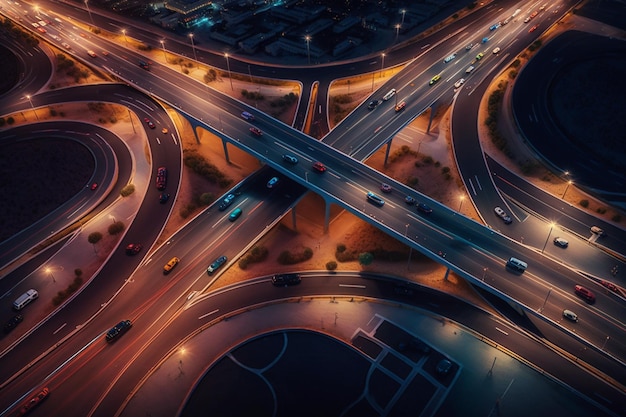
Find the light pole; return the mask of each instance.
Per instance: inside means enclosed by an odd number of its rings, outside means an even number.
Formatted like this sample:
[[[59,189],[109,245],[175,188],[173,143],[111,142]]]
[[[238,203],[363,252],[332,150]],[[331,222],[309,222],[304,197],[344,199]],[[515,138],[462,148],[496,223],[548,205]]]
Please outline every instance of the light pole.
[[[85,0],[86,9],[87,9],[90,19],[90,20],[92,24],[92,26],[95,26],[90,10],[88,6],[88,0]]]
[[[403,25],[405,17],[406,10],[404,9],[402,9],[401,12],[402,16],[401,25]]]
[[[56,281],[52,272],[52,269],[48,267],[45,270],[45,272],[51,276],[53,283],[56,283]]]
[[[397,41],[399,33],[399,30],[401,26],[400,24],[396,24],[395,26],[396,30],[396,34],[395,41],[393,42]]]
[[[569,180],[568,179],[566,187],[562,196],[562,199],[564,199],[566,193],[569,187],[572,183],[572,182],[573,181]]]
[[[460,212],[461,210],[462,205],[465,197],[463,196],[465,195],[461,195],[459,196],[460,200],[460,203],[458,211]]]
[[[484,283],[485,278],[488,268],[486,267],[484,267],[483,270],[482,280]]]
[[[126,30],[124,29],[122,29],[122,31],[124,38],[126,47],[128,47],[127,39],[126,34]]]
[[[380,76],[382,79],[383,75],[384,67],[384,63],[385,53],[382,53],[381,56],[382,57],[381,64],[381,74]]]
[[[311,36],[309,35],[305,35],[305,40],[307,44],[307,51],[308,61],[308,65],[310,65],[310,44]]]
[[[161,43],[164,55],[165,62],[167,63],[167,58],[166,51],[164,45],[165,40],[164,42],[164,40],[160,40],[160,44]]]
[[[193,42],[194,34],[192,33],[190,33],[189,36],[191,40],[192,49],[194,56],[194,60],[197,61],[197,57],[195,49],[194,40]]]
[[[540,313],[544,312],[543,311],[549,296],[551,293],[552,288],[551,287],[548,291],[548,292],[542,306],[539,310]]]
[[[555,226],[555,223],[551,222],[553,223],[550,223],[550,230],[546,240],[543,246],[541,253],[543,254],[543,253],[545,249],[549,239],[554,226]]]
[[[230,54],[226,53],[224,55],[226,59],[227,64],[227,68],[230,82],[231,90],[232,91],[234,91],[232,80],[231,72],[229,64],[229,55]]]
[[[33,111],[35,115],[37,120],[39,121],[39,119],[33,104],[31,98],[31,96],[30,95],[26,95],[26,96],[30,103]]]

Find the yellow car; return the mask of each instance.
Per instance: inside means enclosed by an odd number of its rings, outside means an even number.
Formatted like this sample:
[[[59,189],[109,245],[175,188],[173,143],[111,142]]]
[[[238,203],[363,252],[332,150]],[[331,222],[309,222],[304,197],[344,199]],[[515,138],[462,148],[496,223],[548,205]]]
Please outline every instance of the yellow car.
[[[163,271],[164,274],[168,274],[180,261],[181,260],[177,257],[174,257],[164,266]]]
[[[482,52],[478,54],[477,53],[476,60],[479,60],[483,58],[484,54]]]
[[[439,81],[441,77],[442,76],[438,74],[438,75],[435,76],[430,80],[429,85],[433,85],[434,84],[438,81]]]

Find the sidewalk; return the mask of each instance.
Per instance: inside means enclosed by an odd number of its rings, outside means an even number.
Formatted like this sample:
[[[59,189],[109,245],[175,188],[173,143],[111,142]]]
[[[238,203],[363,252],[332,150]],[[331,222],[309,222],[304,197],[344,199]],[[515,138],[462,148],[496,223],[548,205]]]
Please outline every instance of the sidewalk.
[[[203,376],[220,357],[232,355],[240,342],[244,344],[260,335],[285,329],[305,329],[328,335],[350,345],[358,333],[372,337],[383,320],[391,323],[418,337],[439,351],[443,352],[462,368],[448,388],[439,386],[433,399],[441,399],[441,407],[429,403],[427,415],[443,416],[468,414],[484,416],[497,415],[499,410],[506,411],[503,415],[548,415],[547,411],[563,410],[562,403],[569,403],[568,416],[600,415],[599,411],[568,390],[503,352],[482,341],[461,327],[442,318],[409,307],[401,308],[391,305],[346,299],[331,300],[321,298],[308,301],[279,303],[250,311],[219,322],[176,347],[171,354],[155,366],[153,371],[133,393],[127,405],[116,416],[133,416],[144,415],[169,417],[179,415],[184,404]],[[305,396],[311,391],[307,381],[299,381],[298,388],[309,401],[319,400]],[[376,360],[370,360],[370,367],[381,367],[382,352]],[[200,395],[206,400],[211,397],[211,392],[202,389]],[[365,389],[366,398],[372,395],[371,389]],[[268,358],[266,351],[257,353]],[[227,381],[214,381],[215,386]],[[271,367],[266,362],[265,373]],[[243,402],[247,395],[240,394]],[[332,351],[323,354],[333,356]]]

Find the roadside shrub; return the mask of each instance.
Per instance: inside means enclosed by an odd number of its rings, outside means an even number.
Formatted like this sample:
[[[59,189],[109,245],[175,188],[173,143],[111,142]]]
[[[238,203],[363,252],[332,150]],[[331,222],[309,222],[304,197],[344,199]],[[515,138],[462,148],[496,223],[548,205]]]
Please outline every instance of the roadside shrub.
[[[121,192],[120,190],[120,195],[123,197],[127,197],[134,193],[135,189],[134,185],[133,184],[129,184],[122,188]]]
[[[361,253],[358,258],[361,265],[369,265],[373,262],[374,258],[373,254],[368,252],[364,252],[366,253]]]
[[[123,231],[125,227],[124,223],[120,221],[116,221],[108,227],[108,232],[110,235],[114,235],[118,234]]]
[[[621,222],[621,215],[619,214],[614,214],[611,219],[612,221],[617,223]]]
[[[598,207],[596,211],[597,211],[597,213],[601,214],[605,214],[607,210],[606,208],[602,207]]]
[[[589,205],[589,201],[586,199],[584,199],[579,202],[579,203],[582,207],[587,208]]]
[[[332,271],[336,270],[338,265],[336,261],[330,261],[325,264],[327,270]]]
[[[285,265],[289,265],[303,262],[310,259],[313,255],[313,249],[306,247],[302,252],[298,253],[293,253],[287,250],[282,252],[277,259],[279,263]]]

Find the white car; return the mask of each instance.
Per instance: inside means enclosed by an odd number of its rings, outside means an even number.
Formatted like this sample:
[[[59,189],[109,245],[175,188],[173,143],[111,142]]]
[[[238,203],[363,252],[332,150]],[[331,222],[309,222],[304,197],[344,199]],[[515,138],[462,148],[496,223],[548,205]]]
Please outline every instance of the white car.
[[[512,223],[512,219],[511,218],[503,209],[498,206],[494,208],[494,212],[503,220],[505,224],[508,224]]]
[[[444,59],[444,63],[447,63],[455,59],[456,55],[457,54],[453,54],[449,56]]]
[[[458,80],[454,85],[454,87],[458,89],[459,88],[464,84],[465,80],[466,79],[462,78]]]
[[[494,48],[492,52],[494,53],[492,54],[498,54],[500,51],[501,50],[500,47],[495,47],[497,48]]]
[[[553,241],[554,244],[562,248],[567,248],[569,243],[567,240],[561,237],[555,237]]]
[[[470,73],[474,71],[475,67],[473,66],[469,66],[466,70],[465,72],[469,74]]]
[[[562,314],[563,314],[563,317],[569,320],[574,322],[578,322],[578,318],[576,314],[573,311],[565,309]]]

